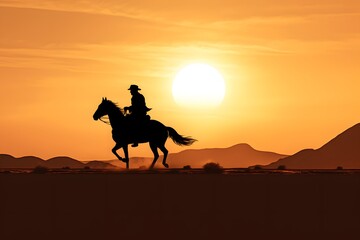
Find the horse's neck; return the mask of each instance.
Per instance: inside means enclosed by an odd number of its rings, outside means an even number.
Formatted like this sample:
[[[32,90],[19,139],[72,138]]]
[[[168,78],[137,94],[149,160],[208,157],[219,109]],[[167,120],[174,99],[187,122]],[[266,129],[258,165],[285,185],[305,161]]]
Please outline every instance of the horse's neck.
[[[120,109],[114,109],[114,110],[109,112],[108,117],[109,115],[109,120],[112,127],[113,128],[117,128],[121,127],[121,123],[122,124],[124,119],[125,119],[124,115],[120,112]]]

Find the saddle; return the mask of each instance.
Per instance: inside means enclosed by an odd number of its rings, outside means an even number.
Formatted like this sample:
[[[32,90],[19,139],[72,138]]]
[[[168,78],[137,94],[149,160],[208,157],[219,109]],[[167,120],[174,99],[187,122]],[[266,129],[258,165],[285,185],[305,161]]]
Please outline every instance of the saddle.
[[[138,139],[142,133],[143,133],[146,131],[149,121],[150,123],[151,117],[148,115],[147,115],[140,117],[135,117],[131,115],[128,115],[127,118],[127,125],[128,131],[127,131],[129,135],[135,137],[133,138]]]

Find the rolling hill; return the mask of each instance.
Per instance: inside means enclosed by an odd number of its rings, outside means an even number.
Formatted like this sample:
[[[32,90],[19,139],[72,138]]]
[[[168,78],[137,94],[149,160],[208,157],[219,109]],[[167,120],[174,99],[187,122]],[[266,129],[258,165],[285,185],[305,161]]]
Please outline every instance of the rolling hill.
[[[43,165],[44,162],[45,161],[40,158],[32,156],[23,156],[25,157],[16,158],[10,155],[6,154],[0,154],[0,168],[32,168],[36,166]]]
[[[17,158],[7,154],[0,154],[0,169],[19,168],[34,168],[37,166],[42,166],[50,168],[61,168],[68,167],[74,169],[78,169],[83,168],[87,166],[93,169],[107,169],[116,168],[115,166],[109,163],[102,162],[98,161],[90,161],[85,163],[68,157],[56,157],[46,160],[36,157],[32,156],[28,156]]]
[[[48,167],[49,168],[60,168],[64,167],[77,168],[82,168],[85,166],[84,163],[81,162],[72,158],[63,156],[59,156],[61,157],[56,157],[49,159],[46,161],[44,161],[44,166]]]
[[[256,150],[247,144],[238,144],[227,148],[190,149],[177,153],[169,154],[168,158],[168,162],[171,168],[181,168],[186,165],[189,165],[193,168],[201,168],[206,162],[216,162],[226,168],[243,168],[253,165],[265,165],[287,156],[271,152],[261,151]],[[61,168],[65,167],[76,168],[83,168],[88,165],[91,168],[96,168],[107,169],[117,167],[125,168],[125,164],[119,160],[83,162],[67,157],[57,157],[45,160],[35,157],[31,157],[15,158],[9,155],[3,154],[0,157],[0,168],[32,168],[40,165],[50,168]],[[148,167],[152,163],[152,158],[148,157],[132,157],[130,160],[130,168]],[[155,167],[162,167],[162,157],[161,155]]]
[[[185,165],[189,165],[192,167],[201,167],[205,164],[209,162],[217,162],[222,166],[226,168],[244,168],[248,167],[252,165],[263,165],[268,164],[281,158],[285,157],[286,155],[276,153],[272,152],[262,151],[256,150],[247,144],[239,144],[226,148],[215,148],[192,150],[185,150],[181,152],[169,155],[169,162],[170,166],[177,167],[182,167]]]

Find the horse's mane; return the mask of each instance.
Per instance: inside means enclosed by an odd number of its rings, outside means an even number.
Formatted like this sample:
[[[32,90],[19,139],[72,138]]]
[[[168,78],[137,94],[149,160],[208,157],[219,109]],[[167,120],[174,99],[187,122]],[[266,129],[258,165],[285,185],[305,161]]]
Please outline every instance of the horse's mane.
[[[118,104],[113,102],[113,101],[106,99],[107,104],[109,104],[109,106],[110,106],[117,109],[118,110],[122,113],[123,116],[124,114],[124,110],[118,106]]]

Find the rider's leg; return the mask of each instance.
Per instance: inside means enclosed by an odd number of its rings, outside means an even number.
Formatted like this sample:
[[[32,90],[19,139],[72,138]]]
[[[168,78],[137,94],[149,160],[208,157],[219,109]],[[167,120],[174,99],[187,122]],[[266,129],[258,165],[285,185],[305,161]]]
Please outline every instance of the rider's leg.
[[[138,146],[139,130],[138,123],[134,123],[135,125],[133,129],[134,143],[130,146],[134,147],[137,147]]]

